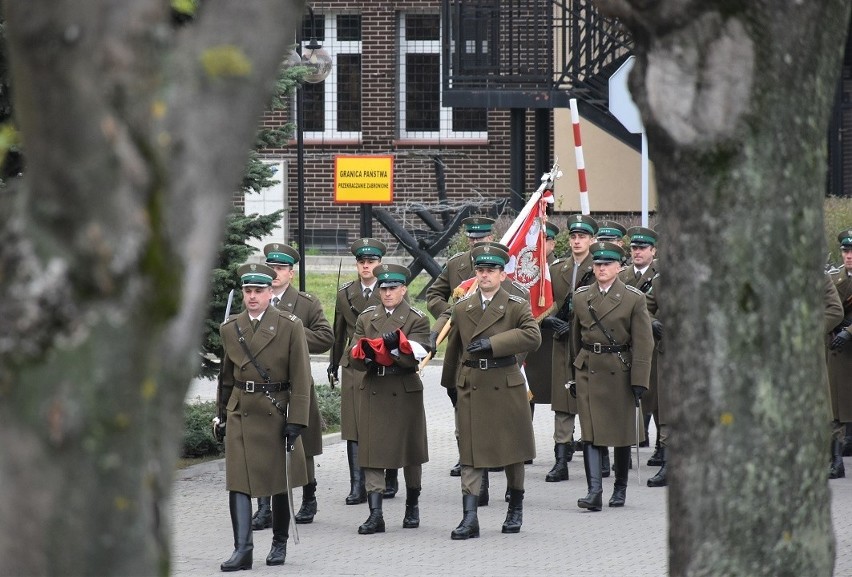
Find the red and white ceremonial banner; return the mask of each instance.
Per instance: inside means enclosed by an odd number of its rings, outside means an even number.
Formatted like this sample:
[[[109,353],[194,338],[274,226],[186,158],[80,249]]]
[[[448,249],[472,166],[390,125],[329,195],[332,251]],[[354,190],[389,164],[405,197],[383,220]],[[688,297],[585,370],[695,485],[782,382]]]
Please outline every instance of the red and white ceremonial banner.
[[[553,173],[547,174],[541,179],[545,182],[532,196],[501,240],[509,249],[510,260],[505,269],[507,275],[529,290],[532,314],[538,320],[549,314],[553,307],[553,298],[550,275],[547,260],[545,240],[546,206],[554,202],[552,186],[556,176],[554,167]]]

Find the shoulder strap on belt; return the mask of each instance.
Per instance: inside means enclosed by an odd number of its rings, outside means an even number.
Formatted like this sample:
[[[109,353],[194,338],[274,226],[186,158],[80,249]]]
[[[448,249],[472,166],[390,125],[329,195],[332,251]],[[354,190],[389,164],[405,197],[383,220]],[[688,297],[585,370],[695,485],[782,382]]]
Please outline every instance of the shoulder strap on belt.
[[[591,315],[595,324],[597,324],[605,335],[612,346],[618,346],[611,334],[601,322],[594,308],[590,302],[588,308]],[[616,352],[618,357],[626,367],[630,368],[631,364],[625,360],[621,353],[622,352]]]
[[[236,328],[239,343],[250,360],[266,383],[270,382],[269,374],[260,365],[249,349],[245,339],[237,323],[234,323]]]

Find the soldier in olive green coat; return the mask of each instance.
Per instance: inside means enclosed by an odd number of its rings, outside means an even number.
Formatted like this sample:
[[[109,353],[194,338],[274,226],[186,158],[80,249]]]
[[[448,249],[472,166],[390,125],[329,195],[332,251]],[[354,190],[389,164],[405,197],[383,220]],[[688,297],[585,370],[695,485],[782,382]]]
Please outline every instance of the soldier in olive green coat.
[[[272,284],[272,303],[276,308],[293,314],[302,320],[310,354],[319,354],[327,352],[333,343],[334,337],[331,326],[325,316],[319,299],[305,292],[297,290],[292,284],[294,273],[294,266],[301,260],[298,251],[285,243],[270,243],[264,247],[265,263],[278,274]],[[314,457],[322,453],[322,422],[316,390],[312,378],[311,387],[310,420],[308,427],[301,434],[306,462],[298,465],[306,468],[308,476],[308,483],[302,487],[302,504],[295,516],[296,523],[301,524],[311,523],[317,511],[315,464]],[[271,516],[270,501],[268,497],[258,499],[259,508],[253,519],[253,529],[257,530],[271,526]],[[268,512],[268,523],[264,518],[264,512]]]
[[[472,250],[479,288],[452,306],[452,321],[442,374],[442,385],[457,390],[456,420],[460,459],[464,518],[450,536],[454,539],[466,539],[479,536],[477,509],[483,469],[505,466],[510,493],[509,507],[502,532],[513,533],[519,532],[522,522],[522,505],[524,490],[524,461],[534,457],[535,447],[525,382],[516,358],[540,346],[541,337],[538,325],[532,316],[528,302],[505,291],[500,285],[505,276],[504,268],[509,258],[505,250],[492,246],[478,246]]]
[[[359,316],[349,355],[352,368],[364,373],[358,392],[359,465],[365,472],[370,517],[359,527],[358,534],[372,534],[386,530],[381,507],[385,486],[382,470],[403,468],[406,486],[406,505],[403,528],[419,527],[419,496],[421,491],[422,463],[428,462],[428,451],[422,381],[417,373],[419,360],[426,356],[429,339],[429,321],[425,315],[405,301],[409,273],[406,267],[393,264],[382,264],[375,269],[381,304],[367,309]]]
[[[572,460],[574,449],[573,436],[578,405],[566,388],[568,381],[572,379],[570,341],[570,323],[573,313],[573,296],[576,289],[595,281],[589,248],[598,229],[597,221],[586,215],[574,215],[568,219],[567,225],[572,256],[555,260],[550,268],[555,314],[542,320],[542,327],[552,331],[551,386],[551,408],[554,413],[554,445],[555,463],[544,479],[548,482],[557,482],[570,479],[567,463]]]
[[[852,422],[852,377],[852,343],[847,342],[852,339],[851,326],[852,322],[852,228],[837,234],[843,259],[843,266],[830,275],[841,303],[843,318],[835,324],[828,336],[829,349],[827,357],[828,375],[834,424],[834,430],[832,440],[832,457],[829,478],[845,477],[845,468],[843,462],[843,439],[846,423]]]
[[[652,229],[635,225],[625,232],[629,242],[631,261],[620,273],[619,278],[628,286],[632,286],[647,294],[651,288],[653,279],[659,275],[660,267],[656,257],[658,234]],[[652,364],[651,375],[648,392],[642,398],[642,408],[644,412],[644,429],[646,440],[641,446],[648,446],[647,438],[651,419],[655,421],[657,432],[654,452],[648,462],[648,466],[661,466],[665,457],[660,438],[662,427],[659,415],[658,384],[657,374],[658,368],[657,357],[659,352],[655,346]],[[649,310],[653,319],[653,311]]]
[[[341,436],[347,443],[347,454],[350,477],[350,494],[344,499],[347,505],[363,504],[367,499],[363,473],[358,465],[357,391],[364,374],[351,368],[347,352],[351,345],[358,317],[366,308],[380,304],[379,293],[374,272],[386,251],[386,246],[380,241],[370,238],[363,238],[354,242],[350,249],[356,260],[358,280],[345,283],[337,292],[334,321],[334,341],[328,373],[335,379],[339,368],[343,367],[341,378]]]
[[[305,467],[286,469],[286,447],[290,446],[302,453],[301,431],[309,422],[311,374],[309,353],[302,323],[297,317],[271,306],[271,284],[276,272],[262,264],[249,264],[239,268],[245,311],[231,317],[219,328],[224,351],[218,395],[220,417],[227,425],[225,442],[226,479],[235,545],[232,557],[222,564],[223,572],[251,568],[253,547],[250,497],[272,495],[272,548],[266,562],[270,565],[284,564],[290,519],[287,480],[294,487],[308,483]]]
[[[609,242],[596,242],[591,246],[596,281],[593,285],[578,289],[574,296],[574,313],[571,329],[571,345],[576,382],[574,386],[581,425],[588,487],[588,495],[578,500],[578,506],[595,511],[601,510],[602,498],[600,447],[615,447],[615,481],[613,495],[608,504],[612,507],[622,507],[625,502],[631,444],[641,441],[643,431],[636,429],[641,396],[648,388],[653,347],[651,321],[647,309],[645,295],[635,288],[626,286],[617,276],[625,255],[622,246]]]

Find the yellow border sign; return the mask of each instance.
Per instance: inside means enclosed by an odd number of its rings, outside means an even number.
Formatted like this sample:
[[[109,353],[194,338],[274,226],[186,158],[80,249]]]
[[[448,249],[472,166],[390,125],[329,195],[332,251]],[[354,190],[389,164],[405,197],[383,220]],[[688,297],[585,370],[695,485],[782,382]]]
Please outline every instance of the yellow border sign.
[[[391,203],[393,199],[393,156],[371,156],[337,155],[335,159],[334,184],[334,202],[339,203]]]

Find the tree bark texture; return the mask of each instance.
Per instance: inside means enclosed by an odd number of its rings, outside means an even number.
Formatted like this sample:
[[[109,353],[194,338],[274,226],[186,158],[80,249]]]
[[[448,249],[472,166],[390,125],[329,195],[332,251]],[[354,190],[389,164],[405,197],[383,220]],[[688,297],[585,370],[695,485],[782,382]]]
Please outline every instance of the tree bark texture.
[[[209,292],[209,278],[226,218],[279,67],[300,25],[305,3],[295,0],[203,1],[192,24],[175,29],[165,0],[30,0],[5,3],[15,109],[27,161],[25,176],[0,191],[0,335],[0,533],[0,573],[11,575],[164,575],[169,573],[171,481],[182,434],[182,407],[189,381],[197,367],[201,329]]]
[[[660,373],[677,409],[671,420],[669,480],[670,575],[830,576],[834,566],[834,546],[827,481],[829,425],[821,287],[826,248],[822,241],[822,202],[826,172],[826,133],[830,107],[834,101],[849,18],[849,0],[695,1],[595,0],[603,13],[620,18],[635,38],[637,60],[630,78],[631,91],[642,113],[659,190],[660,255],[666,280],[658,297],[667,342]]]

